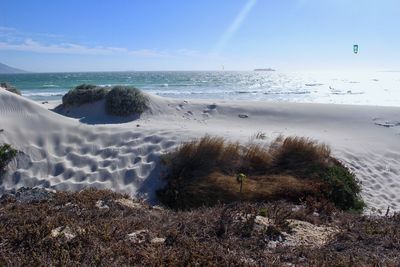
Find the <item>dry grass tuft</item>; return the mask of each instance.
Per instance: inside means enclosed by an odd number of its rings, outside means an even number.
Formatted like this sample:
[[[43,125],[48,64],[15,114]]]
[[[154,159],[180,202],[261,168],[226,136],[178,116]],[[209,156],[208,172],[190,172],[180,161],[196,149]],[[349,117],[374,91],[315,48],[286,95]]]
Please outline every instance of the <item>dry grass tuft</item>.
[[[272,160],[273,160],[272,156],[268,150],[260,145],[253,144],[246,148],[242,156],[242,162],[241,171],[247,173],[257,173],[261,174],[269,172],[272,166]]]
[[[175,209],[189,209],[204,206],[211,206],[220,203],[230,203],[238,200],[249,201],[271,201],[281,199],[299,203],[307,197],[311,197],[322,202],[329,202],[344,210],[348,209],[361,210],[364,206],[359,196],[360,188],[356,178],[341,163],[331,157],[329,147],[307,138],[295,137],[283,138],[279,137],[268,147],[254,144],[244,148],[235,143],[230,143],[219,137],[204,136],[204,138],[184,144],[174,152],[167,155],[164,162],[168,169],[167,186],[157,193],[164,204]],[[236,176],[242,172],[247,178],[243,184],[243,191],[241,192]]]
[[[235,173],[239,165],[240,153],[240,148],[238,144],[231,144],[226,142],[223,138],[206,136],[204,138],[183,144],[181,147],[172,154],[167,155],[164,159],[166,165],[170,166],[170,174],[177,177],[186,178],[194,172],[197,176],[208,174],[221,167],[223,172],[232,174]]]
[[[274,167],[279,171],[295,172],[298,175],[309,175],[313,172],[313,168],[320,166],[327,166],[331,159],[331,149],[325,144],[318,143],[311,139],[302,137],[288,137],[282,140],[280,139],[275,140],[271,148],[270,152],[274,159]]]

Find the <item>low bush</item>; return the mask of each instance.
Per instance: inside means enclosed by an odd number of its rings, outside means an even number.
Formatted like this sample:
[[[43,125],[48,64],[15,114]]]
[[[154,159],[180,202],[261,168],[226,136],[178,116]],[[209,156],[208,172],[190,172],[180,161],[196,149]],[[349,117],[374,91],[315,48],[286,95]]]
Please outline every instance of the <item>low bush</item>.
[[[68,93],[63,96],[62,101],[63,105],[66,106],[77,106],[82,105],[87,103],[91,103],[104,99],[109,89],[105,87],[101,87],[94,85],[86,84],[82,84],[69,91]]]
[[[114,86],[111,91],[107,94],[106,99],[106,110],[110,115],[123,116],[127,116],[133,114],[140,114],[144,112],[148,107],[148,98],[138,89],[134,87],[120,86]]]
[[[15,87],[8,83],[4,82],[2,82],[1,84],[0,82],[0,87],[1,87],[8,91],[18,95],[22,95],[21,94],[20,90],[19,90]]]
[[[8,144],[4,144],[0,146],[0,177],[5,173],[5,169],[7,166],[17,154],[17,151],[14,149]]]
[[[142,114],[148,107],[148,99],[138,88],[127,86],[122,86],[104,87],[88,84],[82,84],[69,91],[62,99],[63,106],[79,106],[84,104],[91,103],[105,99],[105,108],[107,113],[111,115],[122,116],[126,116],[134,114]]]
[[[358,195],[361,190],[360,186],[354,174],[349,172],[341,163],[337,162],[336,165],[326,168],[324,173],[320,175],[328,185],[325,190],[326,196],[341,209],[354,209],[355,211],[362,210],[364,205],[365,205]]]
[[[299,203],[308,197],[333,203],[336,207],[345,210],[362,210],[364,204],[359,195],[361,188],[354,175],[338,161],[331,157],[329,147],[306,138],[295,137],[277,138],[269,148],[256,145],[241,147],[235,143],[226,142],[223,138],[206,136],[202,139],[183,144],[175,151],[164,157],[164,163],[168,170],[166,178],[167,184],[164,188],[158,191],[159,198],[166,205],[175,209],[190,209],[205,205],[210,206],[220,203],[230,203],[238,200],[251,201],[268,201],[281,199]],[[243,192],[241,193],[235,176],[240,173],[244,173],[248,177],[243,183]]]

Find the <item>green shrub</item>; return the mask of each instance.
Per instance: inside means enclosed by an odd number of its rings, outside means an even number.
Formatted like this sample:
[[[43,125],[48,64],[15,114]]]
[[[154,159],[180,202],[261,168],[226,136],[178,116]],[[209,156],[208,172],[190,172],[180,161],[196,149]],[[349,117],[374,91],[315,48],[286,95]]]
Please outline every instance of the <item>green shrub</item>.
[[[148,98],[138,89],[134,87],[120,86],[114,86],[111,91],[107,94],[106,99],[106,111],[111,115],[122,116],[126,116],[134,114],[140,114],[144,112],[148,107]]]
[[[6,167],[12,160],[16,155],[17,153],[17,151],[7,144],[2,144],[4,145],[0,146],[0,177],[5,173],[5,169]]]
[[[64,106],[78,106],[83,104],[90,103],[105,99],[105,109],[110,115],[123,116],[127,116],[133,114],[142,114],[148,107],[148,98],[138,89],[134,87],[122,86],[115,86],[111,88],[87,84],[82,84],[69,91],[62,99]]]
[[[348,171],[342,164],[338,163],[337,165],[327,168],[321,176],[325,180],[328,185],[324,192],[329,200],[331,200],[335,205],[344,210],[350,209],[355,211],[359,211],[364,208],[365,204],[359,196],[361,189],[360,184],[358,183],[354,174]]]
[[[66,95],[63,96],[62,101],[64,106],[77,106],[98,101],[104,99],[109,89],[105,87],[101,87],[94,85],[86,84],[82,84],[69,91]]]
[[[21,95],[21,92],[15,87],[8,83],[4,82],[3,81],[0,85],[0,87],[1,87],[8,91],[18,95]]]

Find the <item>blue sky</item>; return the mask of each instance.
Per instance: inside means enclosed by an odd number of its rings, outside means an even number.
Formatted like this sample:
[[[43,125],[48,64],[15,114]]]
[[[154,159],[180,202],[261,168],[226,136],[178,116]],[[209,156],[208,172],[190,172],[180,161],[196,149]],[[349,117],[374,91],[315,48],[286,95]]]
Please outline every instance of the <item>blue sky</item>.
[[[0,62],[32,71],[76,71],[161,70],[219,70],[223,64],[227,70],[248,70],[264,67],[271,67],[283,70],[400,70],[400,15],[400,1],[396,0],[200,0],[85,0],[36,0],[0,0]],[[357,56],[351,52],[354,43],[360,44],[360,52]]]

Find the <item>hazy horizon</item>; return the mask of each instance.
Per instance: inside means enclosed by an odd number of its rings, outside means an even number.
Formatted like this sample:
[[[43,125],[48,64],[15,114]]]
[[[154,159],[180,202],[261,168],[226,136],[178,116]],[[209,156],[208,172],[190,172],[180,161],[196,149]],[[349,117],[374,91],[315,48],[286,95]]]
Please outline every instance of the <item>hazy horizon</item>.
[[[100,1],[51,1],[3,0],[0,4],[3,15],[0,19],[0,62],[18,68],[33,72],[86,72],[109,71],[175,71],[252,70],[256,68],[272,68],[283,71],[388,71],[400,69],[400,53],[396,52],[400,39],[396,34],[400,19],[396,13],[400,6],[395,0],[373,1],[360,1],[329,0],[323,2],[315,0],[287,0],[276,2],[253,0],[183,2],[178,0],[164,1],[120,1],[116,2]],[[359,44],[359,53],[354,55],[353,44]]]

